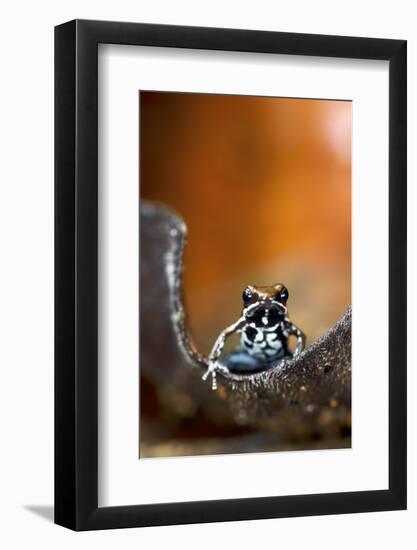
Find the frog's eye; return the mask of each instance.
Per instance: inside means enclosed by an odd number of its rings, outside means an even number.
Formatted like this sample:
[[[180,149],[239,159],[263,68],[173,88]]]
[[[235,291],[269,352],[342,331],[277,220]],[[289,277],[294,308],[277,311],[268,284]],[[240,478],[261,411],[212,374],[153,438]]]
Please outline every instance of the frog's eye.
[[[246,287],[244,291],[243,290],[242,298],[245,303],[247,303],[251,300],[253,296],[253,292],[250,287]]]
[[[286,304],[286,303],[288,299],[289,295],[288,291],[286,287],[282,287],[278,293],[277,294],[277,298],[281,303]]]

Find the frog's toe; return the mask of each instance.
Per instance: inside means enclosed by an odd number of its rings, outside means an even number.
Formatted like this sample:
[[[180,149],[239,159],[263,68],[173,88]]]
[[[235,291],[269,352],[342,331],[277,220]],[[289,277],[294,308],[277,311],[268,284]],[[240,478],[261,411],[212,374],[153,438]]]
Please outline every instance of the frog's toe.
[[[217,379],[216,372],[218,367],[216,362],[210,362],[208,367],[206,371],[202,376],[202,380],[206,381],[209,376],[211,375],[212,379],[212,388],[213,390],[217,389]]]

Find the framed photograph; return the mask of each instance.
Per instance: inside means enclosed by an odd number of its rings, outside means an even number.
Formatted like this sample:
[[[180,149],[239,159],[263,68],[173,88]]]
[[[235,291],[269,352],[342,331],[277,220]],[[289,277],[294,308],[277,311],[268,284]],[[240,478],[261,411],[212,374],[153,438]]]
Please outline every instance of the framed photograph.
[[[405,509],[406,505],[406,41],[396,40],[76,20],[55,28],[55,295],[55,523],[76,530],[86,530]]]

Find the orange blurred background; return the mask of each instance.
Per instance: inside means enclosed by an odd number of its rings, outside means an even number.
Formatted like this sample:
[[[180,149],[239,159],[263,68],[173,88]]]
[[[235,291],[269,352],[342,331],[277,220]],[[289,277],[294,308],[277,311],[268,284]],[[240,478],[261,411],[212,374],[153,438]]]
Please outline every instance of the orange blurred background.
[[[307,344],[316,339],[340,317],[350,302],[351,282],[351,102],[345,101],[296,99],[180,93],[140,92],[140,195],[142,199],[161,201],[175,209],[184,219],[189,230],[185,258],[185,296],[193,337],[201,351],[208,353],[219,332],[239,317],[242,306],[241,294],[246,284],[265,285],[282,282],[289,288],[289,317],[307,334]]]

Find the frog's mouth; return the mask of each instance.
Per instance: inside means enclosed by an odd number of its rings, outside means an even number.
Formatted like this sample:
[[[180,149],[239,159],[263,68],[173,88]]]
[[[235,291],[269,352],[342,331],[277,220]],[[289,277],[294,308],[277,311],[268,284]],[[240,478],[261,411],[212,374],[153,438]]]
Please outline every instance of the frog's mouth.
[[[254,323],[259,328],[265,329],[272,328],[284,320],[287,311],[284,305],[274,301],[272,302],[262,302],[258,304],[254,304],[254,307],[248,308],[249,311],[245,311],[245,316],[249,323]]]

